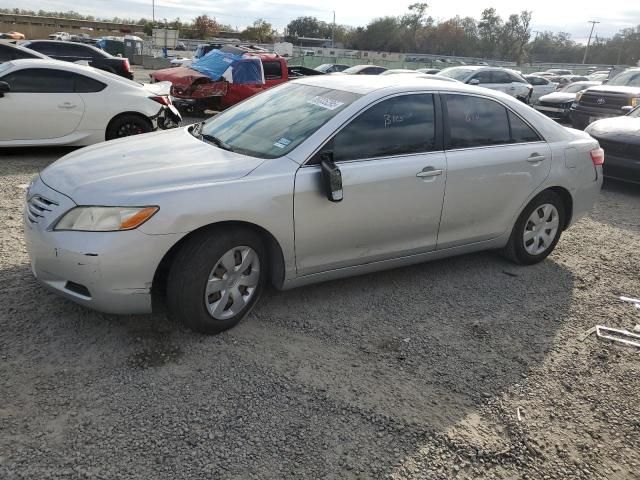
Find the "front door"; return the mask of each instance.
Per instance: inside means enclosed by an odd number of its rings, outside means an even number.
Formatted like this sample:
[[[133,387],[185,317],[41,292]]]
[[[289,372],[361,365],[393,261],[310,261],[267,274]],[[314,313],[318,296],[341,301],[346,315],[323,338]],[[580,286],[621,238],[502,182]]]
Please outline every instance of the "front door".
[[[344,199],[338,203],[329,202],[321,187],[321,174],[317,155],[296,173],[294,209],[296,261],[298,274],[303,275],[431,251],[436,247],[446,176],[446,160],[436,133],[440,130],[434,108],[434,96],[430,94],[415,94],[391,97],[381,101],[360,114],[335,135],[319,152],[331,151],[342,174]]]
[[[80,95],[74,92],[74,77],[73,73],[60,70],[41,68],[29,68],[7,73],[0,80],[10,84],[11,91],[0,98],[0,110],[3,116],[3,125],[0,129],[0,141],[19,140],[55,139],[73,133],[81,121],[84,111],[84,104]]]
[[[547,143],[527,124],[517,115],[492,99],[476,96],[457,94],[444,95],[449,127],[445,134],[446,152],[448,169],[446,197],[444,203],[438,241],[438,249],[453,247],[496,238],[512,228],[513,219],[523,207],[526,200],[549,175],[551,163],[551,151]]]

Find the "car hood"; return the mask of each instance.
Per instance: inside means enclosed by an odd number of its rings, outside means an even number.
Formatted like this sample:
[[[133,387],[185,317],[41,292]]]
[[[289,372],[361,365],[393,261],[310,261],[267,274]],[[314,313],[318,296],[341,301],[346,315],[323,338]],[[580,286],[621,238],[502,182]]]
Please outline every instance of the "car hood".
[[[612,93],[621,94],[619,93],[627,94],[630,96],[636,96],[640,95],[640,87],[619,86],[605,85],[599,86],[590,87],[584,92],[597,93]]]
[[[154,196],[165,192],[205,186],[210,184],[237,179],[247,175],[265,160],[223,150],[193,137],[186,128],[150,133],[106,142],[78,150],[60,159],[41,172],[41,180],[51,188],[69,197],[78,205],[127,205],[130,201],[145,200],[153,201]]]
[[[540,97],[539,100],[549,103],[564,103],[575,100],[576,94],[572,93],[560,92],[554,92]]]
[[[590,124],[584,131],[596,137],[601,138],[621,140],[623,139],[631,143],[640,144],[640,118],[636,117],[621,116],[617,117],[599,120]]]

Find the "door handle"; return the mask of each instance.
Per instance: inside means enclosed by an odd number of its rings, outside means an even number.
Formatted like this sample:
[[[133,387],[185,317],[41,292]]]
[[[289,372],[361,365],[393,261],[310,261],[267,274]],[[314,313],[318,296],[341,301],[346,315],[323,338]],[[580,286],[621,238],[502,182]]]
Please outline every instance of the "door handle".
[[[420,178],[438,176],[442,174],[442,169],[435,169],[432,167],[425,167],[424,169],[416,174],[416,177],[422,177]]]
[[[69,102],[66,102],[57,106],[60,108],[67,109],[75,108],[76,106],[76,105]]]
[[[541,155],[537,153],[533,153],[527,160],[527,162],[532,163],[538,163],[543,161],[547,158],[543,155]]]

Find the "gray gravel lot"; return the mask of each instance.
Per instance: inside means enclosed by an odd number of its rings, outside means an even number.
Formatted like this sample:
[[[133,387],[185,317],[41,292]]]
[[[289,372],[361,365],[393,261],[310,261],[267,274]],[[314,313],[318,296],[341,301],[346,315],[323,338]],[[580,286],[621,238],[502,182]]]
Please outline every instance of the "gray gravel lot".
[[[595,324],[629,328],[640,322],[638,310],[615,299],[619,294],[640,295],[640,187],[607,182],[595,212],[563,235],[555,254],[539,265],[518,268],[492,253],[483,253],[283,292],[268,291],[252,315],[233,330],[215,337],[196,335],[167,320],[164,315],[116,317],[92,312],[44,291],[32,278],[22,237],[21,216],[25,183],[37,172],[69,150],[57,149],[0,150],[0,416],[0,479],[244,479],[248,478],[541,479],[631,479],[640,477],[639,351],[603,342],[593,336],[581,342],[582,334]]]

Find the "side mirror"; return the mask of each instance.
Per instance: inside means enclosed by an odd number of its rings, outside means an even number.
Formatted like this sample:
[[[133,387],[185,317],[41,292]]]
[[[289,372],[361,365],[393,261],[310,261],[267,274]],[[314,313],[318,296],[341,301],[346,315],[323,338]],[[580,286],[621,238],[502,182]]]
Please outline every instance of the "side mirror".
[[[468,84],[471,85],[476,85],[476,86],[480,84],[479,80],[477,79],[472,79],[470,80],[469,80]]]
[[[333,202],[340,202],[343,198],[343,190],[341,172],[334,162],[332,152],[325,152],[320,155],[320,161],[323,185],[328,199]]]
[[[0,98],[4,97],[4,94],[10,92],[11,89],[9,84],[5,82],[1,81],[0,82]]]

